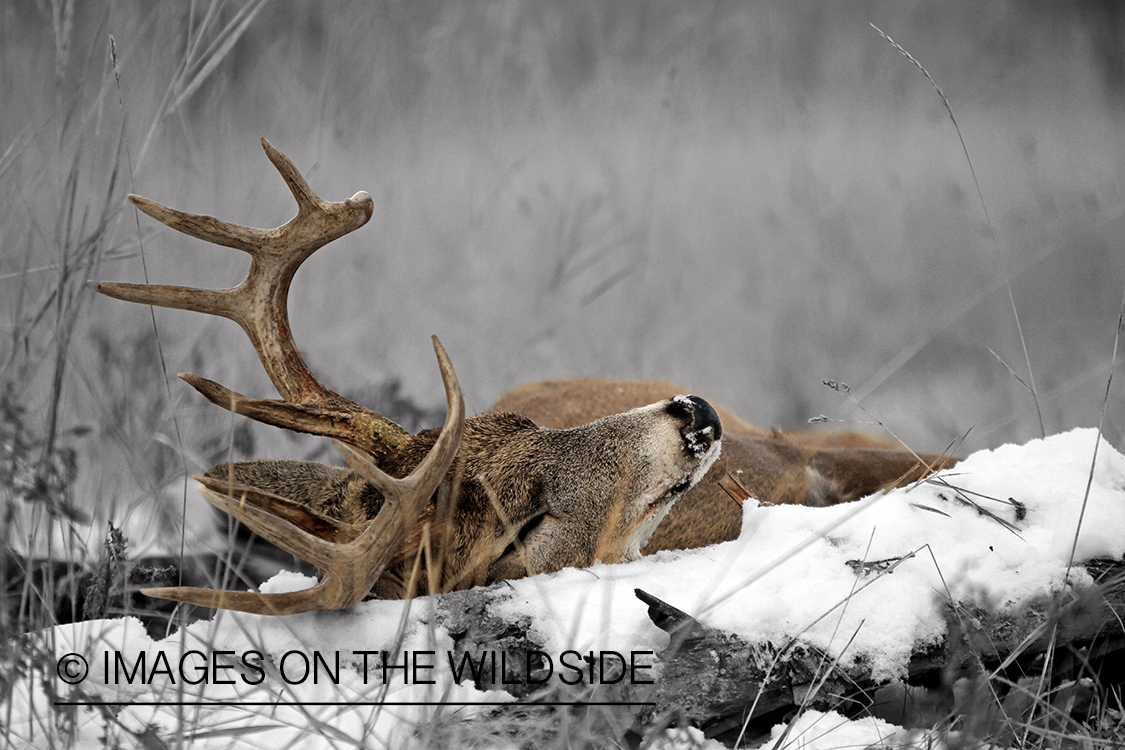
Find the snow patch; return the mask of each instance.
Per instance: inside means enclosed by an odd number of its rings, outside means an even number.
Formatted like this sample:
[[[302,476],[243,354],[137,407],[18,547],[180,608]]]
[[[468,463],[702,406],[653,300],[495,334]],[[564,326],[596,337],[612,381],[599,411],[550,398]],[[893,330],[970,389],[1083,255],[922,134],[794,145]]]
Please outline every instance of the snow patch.
[[[940,640],[946,630],[939,608],[948,599],[1000,609],[1018,607],[1063,587],[1072,547],[1075,562],[1125,555],[1125,458],[1088,428],[1026,443],[979,452],[927,482],[832,508],[745,506],[741,538],[705,549],[661,553],[627,564],[572,569],[502,584],[511,597],[497,607],[504,616],[532,621],[532,633],[552,657],[566,650],[661,651],[668,637],[651,623],[633,589],[641,588],[712,626],[754,641],[786,642],[795,637],[845,661],[865,659],[878,679],[902,677],[913,646]],[[506,694],[483,693],[453,680],[447,668],[433,669],[434,684],[406,683],[394,669],[388,682],[371,678],[382,664],[372,654],[386,650],[397,665],[405,652],[434,651],[438,659],[453,649],[452,636],[436,623],[433,598],[408,601],[370,601],[343,611],[273,617],[224,612],[154,643],[132,617],[60,626],[30,639],[46,651],[44,672],[16,678],[10,731],[14,737],[42,738],[53,716],[47,684],[62,698],[193,702],[187,711],[173,706],[124,706],[112,722],[96,710],[78,709],[73,715],[73,735],[76,745],[93,744],[153,725],[162,736],[188,731],[197,747],[324,745],[324,741],[398,744],[435,717],[433,707],[384,705],[389,702],[510,700]],[[809,711],[793,721],[786,742],[806,749],[887,743],[897,729],[878,721],[846,722],[840,716]],[[289,652],[340,659],[339,681],[282,681],[278,670]],[[137,684],[113,677],[117,657],[134,666],[143,653],[149,666],[163,654],[172,669]],[[217,652],[236,668],[218,672],[233,682],[184,682],[178,664],[207,665]],[[78,653],[90,664],[89,677],[73,688],[55,678],[53,660]],[[263,591],[297,591],[314,583],[308,576],[281,574],[262,586]],[[256,673],[236,658],[249,652],[262,653],[268,680],[248,682]],[[1086,573],[1072,569],[1070,586],[1089,583]],[[482,709],[467,707],[459,715],[472,716]]]
[[[265,594],[287,593],[304,590],[314,587],[318,582],[316,578],[304,574],[288,571],[280,571],[260,586],[259,590]]]
[[[903,729],[874,718],[850,720],[835,712],[824,712],[808,710],[797,716],[792,722],[774,727],[767,746],[781,750],[799,749],[804,750],[838,750],[842,748],[895,747],[894,739],[903,733]]]

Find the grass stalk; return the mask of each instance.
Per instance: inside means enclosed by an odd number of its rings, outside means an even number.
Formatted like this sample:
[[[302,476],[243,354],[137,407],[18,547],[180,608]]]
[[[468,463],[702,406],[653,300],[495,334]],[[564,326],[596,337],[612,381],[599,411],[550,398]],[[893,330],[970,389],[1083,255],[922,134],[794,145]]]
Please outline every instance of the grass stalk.
[[[916,58],[877,26],[870,24],[873,29],[917,68],[931,84],[941,99],[957,134],[964,154],[981,208],[988,227],[998,266],[1004,279],[1008,299],[1013,315],[1026,365],[1028,381],[1027,385],[1032,395],[1038,418],[1041,436],[1046,437],[1046,429],[1029,353],[1018,309],[1011,286],[1010,276],[1003,258],[993,224],[966,143],[947,96],[928,71]]]

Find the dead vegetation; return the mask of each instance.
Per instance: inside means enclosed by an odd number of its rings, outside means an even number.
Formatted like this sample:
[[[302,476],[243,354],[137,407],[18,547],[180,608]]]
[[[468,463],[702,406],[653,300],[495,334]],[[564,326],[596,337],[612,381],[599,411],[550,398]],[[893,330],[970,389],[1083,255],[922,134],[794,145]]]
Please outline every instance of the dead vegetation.
[[[892,423],[926,422],[931,434],[961,434],[970,415],[984,414],[983,443],[1104,417],[1111,442],[1121,444],[1121,424],[1108,404],[1104,347],[1087,333],[1110,330],[1116,312],[1101,305],[1120,268],[1115,217],[1121,204],[1111,138],[1092,166],[1065,149],[1049,158],[1034,156],[1053,138],[1065,140],[1084,101],[1072,102],[1064,122],[1004,136],[1027,160],[1020,175],[1000,174],[992,161],[977,164],[980,178],[1011,188],[992,229],[972,221],[956,179],[923,159],[866,193],[817,177],[820,162],[853,145],[851,130],[816,130],[816,109],[783,112],[768,151],[797,155],[796,165],[750,148],[734,158],[719,146],[748,136],[721,129],[705,106],[738,97],[690,90],[735,58],[718,49],[713,69],[691,70],[696,38],[655,40],[683,64],[648,88],[617,85],[628,73],[617,68],[610,82],[634,117],[662,124],[653,140],[595,117],[609,131],[591,166],[577,155],[594,141],[581,123],[603,100],[582,98],[583,85],[620,52],[608,45],[590,66],[563,63],[510,41],[541,28],[533,16],[517,13],[499,30],[477,30],[471,13],[448,10],[438,19],[392,17],[375,45],[364,34],[364,24],[317,19],[307,34],[270,43],[279,21],[263,21],[259,2],[195,9],[62,1],[4,8],[4,67],[13,99],[0,118],[4,248],[0,284],[5,319],[0,357],[0,633],[0,705],[9,699],[10,676],[29,668],[16,636],[88,615],[116,616],[145,609],[133,595],[145,564],[105,521],[169,494],[156,535],[175,535],[187,493],[178,479],[208,461],[248,455],[273,437],[210,419],[168,389],[165,368],[199,355],[199,344],[157,315],[125,320],[91,305],[93,280],[124,264],[140,276],[148,238],[121,200],[140,181],[183,172],[161,160],[161,142],[187,143],[189,158],[213,169],[216,202],[232,197],[222,162],[268,124],[309,136],[309,153],[366,172],[396,149],[381,200],[393,208],[388,246],[419,238],[440,251],[419,266],[435,296],[449,299],[453,285],[474,288],[486,249],[500,248],[487,265],[506,269],[504,282],[532,290],[527,301],[482,308],[459,323],[491,340],[513,342],[508,357],[469,364],[467,377],[496,392],[524,367],[549,372],[589,348],[589,368],[630,372],[670,363],[666,376],[690,380],[699,358],[671,356],[693,329],[698,302],[720,292],[683,273],[683,245],[736,247],[722,258],[701,257],[694,277],[719,278],[741,258],[748,281],[724,278],[737,342],[702,341],[737,383],[767,383],[744,396],[754,404],[793,404],[762,417],[779,422],[821,411],[814,392],[826,357],[844,371],[880,363],[860,397],[885,384],[903,387],[882,412]],[[1041,652],[1026,646],[1003,671],[992,662],[991,627],[1023,628],[950,611],[963,631],[965,676],[942,675],[936,700],[906,688],[881,698],[920,703],[949,744],[1100,748],[1125,743],[1120,684],[1106,684],[1105,674],[1120,673],[1118,632],[1067,648],[1048,627]],[[546,709],[502,720],[495,732],[508,738],[535,727],[534,746],[563,746],[582,728],[625,747],[647,742],[632,725],[596,710]],[[489,34],[489,66],[504,82],[464,88],[457,97],[477,101],[459,123],[486,147],[474,158],[452,149],[415,162],[449,113],[437,105],[474,66],[450,64]],[[1033,249],[1008,259],[1016,307],[1030,319],[1027,345],[999,347],[1000,375],[973,330],[1007,340],[1007,300],[980,263],[959,253],[983,231],[1000,235],[1000,245]],[[518,158],[498,157],[490,139],[506,91],[548,93],[523,107],[574,135],[543,146],[523,132],[502,136],[524,150]],[[321,58],[325,38],[344,39],[327,64],[294,72],[286,85],[306,106],[286,125],[269,87],[245,84],[285,57]],[[380,391],[427,427],[442,410],[395,386],[405,373],[374,371],[364,359],[369,376],[355,388]],[[946,122],[918,130],[904,141],[884,130],[855,155],[864,160],[884,148],[902,161],[939,143]],[[410,146],[368,146],[371,159],[350,156],[348,138],[368,141],[388,118],[390,134],[418,132]],[[897,207],[905,218],[882,230],[895,254],[880,255],[858,226]],[[760,213],[748,211],[741,173],[776,185]],[[693,213],[678,229],[659,222],[682,192],[702,196]],[[557,257],[546,279],[515,264],[530,246]],[[835,251],[850,259],[810,290],[806,269]],[[434,741],[476,742],[453,720],[422,730]],[[806,341],[787,368],[762,362],[761,351]],[[641,166],[657,140],[682,179]],[[716,228],[703,204],[716,204],[755,223]],[[432,29],[429,50],[403,49],[409,24]],[[662,306],[651,280],[674,284],[688,307]],[[801,87],[803,65],[792,65],[767,90]],[[739,164],[737,172],[699,178],[691,164]],[[390,70],[356,96],[358,70]],[[269,213],[273,204],[255,194],[239,197],[248,209]],[[1023,358],[1027,388],[1002,384]],[[936,214],[950,219],[926,239],[915,235]],[[323,445],[284,443],[302,458],[321,454]],[[580,168],[560,184],[546,177],[569,161]],[[403,282],[402,260],[378,260],[394,281]],[[617,313],[621,316],[609,342],[593,334]],[[1119,136],[1113,119],[1091,111],[1090,122]],[[1066,245],[1077,229],[1096,233],[1093,244]],[[797,10],[786,33],[815,26]],[[286,7],[284,14],[305,28],[309,11]],[[351,114],[359,124],[352,136],[334,132]],[[454,198],[434,206],[435,188],[447,184]],[[425,89],[428,64],[447,88]],[[428,227],[435,214],[472,220]],[[448,260],[448,247],[465,245],[467,261]],[[1107,597],[1121,590],[1115,573],[1102,582]],[[474,307],[459,301],[438,306],[437,314]],[[366,300],[364,314],[381,315],[382,300]],[[873,350],[844,334],[863,328]],[[348,61],[362,47],[387,56]],[[917,314],[886,316],[886,310],[907,310],[920,300]],[[1048,408],[1026,409],[1028,390]],[[562,159],[544,159],[542,153],[561,144]],[[190,420],[203,420],[210,429],[180,429]],[[529,335],[511,321],[537,320]],[[763,253],[748,259],[745,236]],[[759,81],[737,85],[738,92],[760,90]],[[804,60],[816,44],[794,44]],[[1060,317],[1058,305],[1082,297]],[[890,86],[909,89],[893,71]],[[979,73],[970,61],[960,79]],[[405,425],[393,409],[374,406]]]

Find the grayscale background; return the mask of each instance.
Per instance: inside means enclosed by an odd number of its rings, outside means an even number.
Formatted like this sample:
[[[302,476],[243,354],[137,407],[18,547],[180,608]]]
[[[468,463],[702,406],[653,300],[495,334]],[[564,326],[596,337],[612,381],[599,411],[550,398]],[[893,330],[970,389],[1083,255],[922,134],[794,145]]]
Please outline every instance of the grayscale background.
[[[962,454],[1102,420],[1125,278],[1125,10],[1114,2],[677,2],[606,0],[558,3],[495,1],[157,3],[97,0],[50,4],[22,1],[0,5],[0,433],[9,497],[33,498],[26,486],[48,462],[63,499],[89,512],[151,505],[152,496],[226,456],[326,456],[322,445],[233,419],[173,377],[193,371],[252,396],[275,395],[241,331],[228,321],[119,303],[92,293],[100,279],[227,287],[241,280],[247,261],[240,253],[186,239],[135,212],[124,198],[131,191],[179,208],[264,228],[288,221],[295,205],[257,143],[262,135],[290,156],[322,197],[338,201],[362,188],[375,196],[376,214],[367,227],[321,250],[297,275],[289,304],[296,338],[312,368],[329,386],[414,427],[439,423],[445,403],[428,336],[437,334],[450,352],[473,412],[485,410],[507,387],[539,379],[580,374],[671,379],[764,425],[799,426],[822,413],[846,427],[876,419],[917,450],[940,450],[963,436]],[[1109,441],[1125,449],[1120,378],[1103,415]],[[930,79],[870,26],[877,25],[913,55],[948,96],[960,133]],[[850,384],[851,398],[821,385],[825,378]]]

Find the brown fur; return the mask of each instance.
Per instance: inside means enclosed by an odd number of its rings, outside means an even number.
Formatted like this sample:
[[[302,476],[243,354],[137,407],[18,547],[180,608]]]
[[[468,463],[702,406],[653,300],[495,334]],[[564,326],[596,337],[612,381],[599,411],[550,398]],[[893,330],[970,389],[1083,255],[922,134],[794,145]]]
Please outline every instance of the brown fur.
[[[652,537],[644,553],[704,546],[737,538],[741,528],[742,508],[719,484],[729,472],[762,503],[826,506],[849,501],[926,476],[932,467],[953,465],[955,458],[928,453],[915,455],[891,440],[852,431],[801,431],[785,433],[758,428],[711,401],[723,424],[723,453],[707,476],[676,505]],[[518,387],[503,394],[492,410],[519,412],[542,426],[558,428],[580,423],[687,391],[676,385],[656,380],[622,381],[594,378],[580,378],[537,383]]]
[[[468,587],[568,567],[635,559],[668,509],[711,465],[719,448],[708,441],[705,451],[692,452],[687,437],[699,428],[700,412],[711,412],[708,405],[686,410],[680,401],[666,400],[566,429],[543,429],[525,417],[510,413],[491,413],[469,418],[458,454],[443,486],[427,508],[415,534],[372,591],[380,597],[393,598]],[[266,460],[216,466],[208,475],[227,478],[306,504],[329,517],[354,525],[374,518],[384,502],[380,492],[349,469],[310,462]],[[421,432],[379,466],[392,476],[403,477],[421,462],[438,435],[435,430]],[[429,559],[425,557],[424,527],[429,537]],[[421,555],[418,574],[412,578],[416,556]],[[720,433],[719,424],[712,422],[712,432]]]

